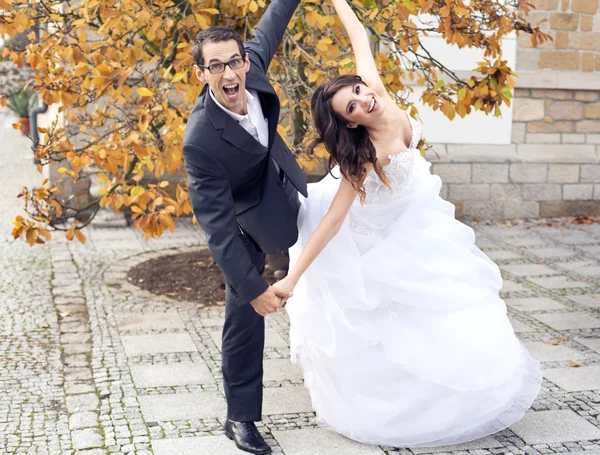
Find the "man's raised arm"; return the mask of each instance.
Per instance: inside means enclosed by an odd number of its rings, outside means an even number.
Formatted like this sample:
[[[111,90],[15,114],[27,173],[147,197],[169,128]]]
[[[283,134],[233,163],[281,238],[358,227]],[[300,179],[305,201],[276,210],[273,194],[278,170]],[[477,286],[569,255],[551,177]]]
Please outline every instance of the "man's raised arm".
[[[287,26],[293,14],[301,0],[274,0],[270,5],[256,27],[253,33],[253,37],[246,45],[246,50],[255,54],[258,58],[258,63],[253,59],[253,63],[258,64],[264,73],[267,72],[272,59],[283,38]]]

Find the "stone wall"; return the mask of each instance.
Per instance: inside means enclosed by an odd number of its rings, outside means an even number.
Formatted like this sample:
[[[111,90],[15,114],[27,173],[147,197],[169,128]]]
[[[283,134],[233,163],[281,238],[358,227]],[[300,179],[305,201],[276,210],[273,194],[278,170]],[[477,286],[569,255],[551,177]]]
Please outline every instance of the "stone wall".
[[[9,61],[0,61],[0,95],[8,95],[17,92],[24,87],[27,82],[33,79],[33,73],[29,67],[20,68]]]
[[[427,158],[433,163],[433,172],[441,176],[444,183],[442,196],[456,204],[458,217],[481,219],[589,215],[600,215],[600,92],[532,89],[517,89],[514,101],[512,143],[508,145],[435,145],[434,150],[440,155],[439,159],[433,154]]]
[[[518,42],[521,51],[517,62],[519,67],[524,70],[530,70],[549,69],[559,71],[579,71],[588,73],[600,70],[600,17],[597,13],[600,0],[535,0],[532,2],[537,8],[528,15],[528,20],[535,24],[547,20],[540,27],[553,37],[553,41],[545,43],[539,47],[534,49],[528,35],[524,34],[519,37]]]
[[[600,27],[599,0],[531,0],[537,9],[531,11],[527,18],[533,24],[539,24],[544,31],[552,36],[553,41],[546,42],[537,48],[532,47],[529,35],[521,34],[518,39],[516,69],[519,74],[518,85],[522,87],[575,89],[600,89]]]
[[[529,14],[528,19],[535,24],[543,20],[542,28],[553,37],[553,41],[545,43],[537,49],[532,48],[528,34],[518,37],[517,54],[517,86],[513,103],[512,144],[494,146],[488,145],[435,145],[434,149],[440,156],[439,160],[433,153],[428,158],[433,164],[433,172],[441,176],[444,182],[442,196],[455,203],[458,217],[484,219],[508,219],[512,218],[587,215],[600,216],[600,25],[599,0],[532,0],[537,8]]]

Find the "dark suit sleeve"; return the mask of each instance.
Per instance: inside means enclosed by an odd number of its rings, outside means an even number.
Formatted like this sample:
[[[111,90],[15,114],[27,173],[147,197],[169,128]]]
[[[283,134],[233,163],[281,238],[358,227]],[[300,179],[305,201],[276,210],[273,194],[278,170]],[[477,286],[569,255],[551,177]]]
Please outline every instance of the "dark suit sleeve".
[[[232,292],[236,302],[241,304],[249,302],[259,296],[267,289],[268,285],[254,266],[246,249],[239,237],[240,233],[236,220],[236,216],[232,194],[225,170],[220,162],[209,153],[199,147],[187,144],[184,148],[184,153],[185,164],[188,176],[189,192],[193,207],[194,213],[198,222],[208,236],[208,247],[230,286]]]
[[[290,20],[300,1],[298,0],[274,0],[270,5],[253,32],[253,37],[250,41],[246,43],[246,50],[256,55],[259,59],[253,59],[253,62],[257,63],[265,74],[267,73],[270,63],[283,38],[285,31]]]

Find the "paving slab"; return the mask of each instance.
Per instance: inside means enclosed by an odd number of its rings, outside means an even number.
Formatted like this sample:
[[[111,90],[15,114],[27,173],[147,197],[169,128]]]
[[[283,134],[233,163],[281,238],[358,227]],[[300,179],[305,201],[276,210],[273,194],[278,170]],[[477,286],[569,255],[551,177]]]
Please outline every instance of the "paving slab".
[[[483,236],[478,235],[476,238],[476,244],[480,249],[487,248],[494,248],[498,246],[498,244],[492,240]]]
[[[502,444],[492,436],[489,436],[465,443],[456,445],[428,448],[411,448],[411,451],[415,454],[435,453],[442,452],[449,452],[473,450],[482,450],[502,447]]]
[[[598,353],[600,353],[600,338],[576,338],[575,341]]]
[[[69,428],[74,429],[78,429],[89,428],[98,426],[98,416],[97,412],[87,411],[82,412],[77,412],[71,415],[69,419]]]
[[[198,362],[191,363],[187,362],[184,363],[144,365],[134,365],[130,366],[131,373],[136,388],[165,387],[171,387],[195,384],[210,384],[215,383],[214,378],[206,364]]]
[[[116,314],[115,317],[119,329],[122,330],[134,331],[139,330],[152,330],[175,329],[185,329],[184,323],[178,313],[171,312],[167,313],[150,313],[146,314],[132,313],[126,313]]]
[[[361,444],[338,434],[334,432],[319,428],[308,429],[277,431],[272,431],[273,435],[283,450],[286,455],[385,455],[385,452],[380,448],[376,446]]]
[[[579,367],[560,368],[544,370],[543,373],[544,377],[564,390],[568,392],[575,392],[591,390],[600,390],[600,366],[581,366]]]
[[[138,259],[200,247],[207,240],[198,227],[178,219],[176,232],[148,242],[134,228],[98,229],[92,225],[86,228],[87,244],[68,242],[57,232],[49,243],[31,248],[10,236],[12,218],[22,211],[22,201],[14,198],[24,185],[33,188],[41,183],[31,158],[30,141],[6,124],[4,129],[0,115],[0,135],[3,184],[0,190],[0,226],[5,235],[0,235],[0,285],[6,297],[0,306],[0,319],[11,329],[0,336],[0,344],[6,348],[0,359],[1,383],[8,387],[0,408],[0,452],[84,455],[134,454],[141,455],[243,455],[222,435],[204,435],[215,429],[218,433],[225,413],[224,398],[212,378],[208,386],[213,396],[184,393],[170,394],[169,385],[193,390],[208,377],[204,367],[178,372],[173,364],[204,364],[217,374],[220,358],[208,333],[221,331],[223,308],[198,309],[188,302],[168,301],[130,286],[112,286],[106,282],[121,277]],[[457,446],[390,451],[395,454],[434,453],[449,455],[531,454],[568,452],[572,455],[600,455],[598,430],[582,413],[600,411],[597,389],[588,393],[590,377],[598,376],[595,364],[600,357],[600,327],[591,334],[578,332],[582,311],[600,310],[600,299],[595,298],[600,282],[600,224],[569,226],[568,220],[557,228],[539,225],[535,220],[506,225],[502,223],[474,223],[478,243],[491,258],[509,266],[527,266],[505,282],[502,290],[520,298],[507,301],[511,314],[526,322],[513,322],[519,336],[525,340],[534,355],[546,362],[560,362],[562,372],[545,363],[544,368],[559,385],[542,392],[535,404],[562,409],[544,421],[545,411],[534,412],[533,424],[528,417],[513,426],[525,436],[516,439],[504,434]],[[298,377],[288,359],[287,332],[290,324],[284,312],[266,317],[267,343],[277,348],[268,350],[265,365],[265,410],[274,418],[265,420],[264,430],[286,433],[279,440],[285,447],[275,447],[273,452],[288,455],[296,446],[302,455],[332,454],[350,442],[338,435],[314,428],[309,396],[303,386],[288,383]],[[530,316],[561,311],[556,334]],[[386,451],[381,447],[358,445],[341,453],[349,455]],[[571,341],[557,346],[539,344],[544,339],[566,337]],[[584,365],[578,369],[566,368],[569,358]],[[535,275],[547,269],[561,268],[547,276]],[[152,338],[127,338],[141,334],[153,331]],[[585,359],[574,358],[580,354],[575,343],[580,343]],[[184,340],[162,336],[189,334]],[[589,311],[584,318],[600,318]],[[500,446],[499,442],[511,444],[511,449]],[[538,263],[535,259],[548,259],[545,264]],[[6,141],[8,131],[14,140]]]
[[[596,308],[600,309],[600,294],[583,294],[585,295],[569,296],[567,297],[571,300],[577,303],[587,306],[591,308]]]
[[[517,333],[534,332],[536,331],[536,329],[520,321],[509,316],[509,321],[510,321],[514,331]]]
[[[517,264],[515,265],[504,265],[500,266],[501,269],[518,276],[530,276],[553,275],[559,275],[560,272],[553,270],[548,267],[544,265],[536,264]]]
[[[138,335],[121,336],[121,338],[125,353],[129,356],[136,356],[140,355],[185,352],[197,351],[197,347],[188,333],[174,333],[170,334]]]
[[[557,263],[557,265],[561,267],[572,271],[585,276],[592,277],[596,277],[600,276],[600,264],[596,261],[574,261],[576,262]]]
[[[539,341],[523,342],[530,354],[537,360],[541,362],[552,361],[562,361],[580,359],[586,357],[584,353],[576,349],[570,348],[564,345],[560,344],[557,345],[549,344]]]
[[[590,286],[588,283],[571,279],[565,276],[555,276],[557,277],[537,278],[528,278],[528,280],[538,285],[548,289],[557,289],[580,288],[585,288]]]
[[[559,242],[572,245],[593,243],[597,243],[597,240],[592,236],[584,232],[564,232],[556,238]]]
[[[286,386],[288,387],[265,388],[263,394],[263,415],[269,415],[295,413],[313,412],[310,395],[307,389],[303,386]]]
[[[551,258],[560,257],[558,258],[566,257],[570,257],[576,255],[576,252],[571,249],[558,247],[552,248],[527,248],[525,253],[530,253],[543,258]]]
[[[500,292],[509,292],[520,291],[525,289],[525,287],[519,284],[509,280],[503,280],[503,287],[502,287]]]
[[[201,320],[200,318],[201,325],[204,327],[223,327],[224,323],[224,319],[222,318],[202,318]]]
[[[533,236],[529,237],[525,236],[520,236],[516,237],[508,237],[502,238],[505,242],[519,247],[523,246],[523,247],[527,246],[538,245],[543,245],[547,242],[544,239],[538,236]]]
[[[237,449],[234,443],[225,436],[222,435],[218,436],[190,437],[172,439],[164,439],[154,440],[151,442],[154,455],[239,455],[245,453]]]
[[[600,328],[600,320],[587,313],[581,312],[570,312],[568,313],[558,313],[536,314],[530,316],[534,318],[556,330],[586,329],[591,328]]]
[[[510,307],[525,312],[545,310],[565,310],[569,308],[547,297],[530,297],[526,298],[510,298],[504,299],[505,303]]]
[[[224,418],[226,414],[226,405],[225,400],[221,394],[217,392],[198,392],[194,393],[179,393],[155,395],[146,395],[138,396],[138,400],[145,420],[154,422],[161,421],[184,420],[190,420],[208,418]]]
[[[288,343],[283,339],[275,329],[269,328],[265,328],[265,347],[287,347]],[[210,336],[219,350],[223,349],[222,348],[222,331],[211,331]]]
[[[302,371],[300,366],[292,363],[289,359],[265,359],[263,363],[264,367],[264,376],[263,378],[265,381],[270,380],[278,381],[287,380],[300,380],[303,376]]]
[[[509,428],[520,437],[528,444],[543,444],[600,439],[600,429],[596,427],[574,412],[570,410],[551,410],[547,411],[528,411],[523,418]]]
[[[98,428],[88,428],[84,429],[80,429],[74,430],[72,434],[73,442],[73,447],[76,449],[87,449],[104,446],[104,441],[103,436]]]
[[[522,255],[509,250],[496,250],[484,249],[483,251],[490,259],[495,260],[502,260],[522,258]]]

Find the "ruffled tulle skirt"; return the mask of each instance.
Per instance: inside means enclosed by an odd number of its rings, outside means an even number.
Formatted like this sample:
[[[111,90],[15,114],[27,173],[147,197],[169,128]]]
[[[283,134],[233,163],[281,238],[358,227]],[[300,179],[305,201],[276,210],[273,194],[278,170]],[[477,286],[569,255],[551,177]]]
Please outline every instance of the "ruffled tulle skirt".
[[[498,267],[476,247],[473,229],[455,220],[453,206],[439,197],[441,179],[430,174],[428,162],[420,158],[418,175],[409,194],[386,204],[354,205],[343,227],[303,276],[286,308],[290,316],[292,360],[301,364],[319,423],[360,442],[400,447],[448,445],[473,440],[502,430],[521,418],[536,397],[541,383],[540,368],[516,337],[506,315],[506,306],[498,296],[502,283]],[[303,202],[299,217],[300,237],[289,253],[292,267],[312,233],[328,209],[339,185],[339,180],[329,176],[320,182],[309,186],[309,198]]]

